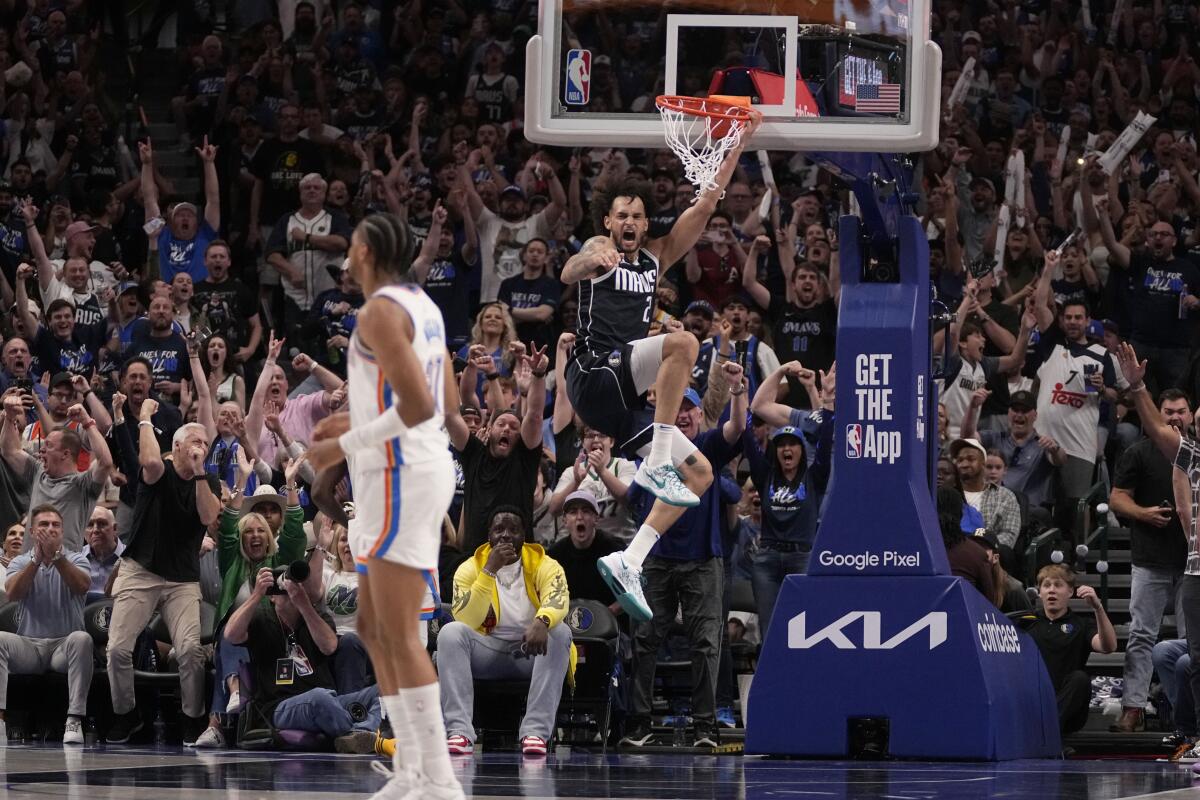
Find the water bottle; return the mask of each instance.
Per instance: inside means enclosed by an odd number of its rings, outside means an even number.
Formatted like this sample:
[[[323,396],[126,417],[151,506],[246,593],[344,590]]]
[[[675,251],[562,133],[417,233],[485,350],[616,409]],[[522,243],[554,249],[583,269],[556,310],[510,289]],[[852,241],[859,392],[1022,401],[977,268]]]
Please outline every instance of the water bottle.
[[[683,713],[674,715],[673,722],[672,745],[677,748],[687,747],[686,735],[687,727],[687,718]]]
[[[98,740],[98,735],[97,731],[98,727],[94,716],[89,716],[85,718],[84,727],[84,735],[85,745],[90,746],[94,746]]]

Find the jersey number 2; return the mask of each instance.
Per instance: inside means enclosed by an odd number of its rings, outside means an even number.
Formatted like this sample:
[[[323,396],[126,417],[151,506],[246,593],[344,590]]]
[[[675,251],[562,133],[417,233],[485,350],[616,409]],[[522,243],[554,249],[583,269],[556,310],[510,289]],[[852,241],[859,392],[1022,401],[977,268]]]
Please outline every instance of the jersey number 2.
[[[649,323],[655,297],[651,295],[646,298],[646,306],[643,317],[643,323]]]

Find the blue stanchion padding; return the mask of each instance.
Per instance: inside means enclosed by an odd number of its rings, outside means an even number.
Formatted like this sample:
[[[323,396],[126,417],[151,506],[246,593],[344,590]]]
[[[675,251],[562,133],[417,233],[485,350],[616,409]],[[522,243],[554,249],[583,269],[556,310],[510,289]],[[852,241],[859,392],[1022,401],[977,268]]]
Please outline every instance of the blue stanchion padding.
[[[896,757],[1001,760],[1058,756],[1061,751],[1055,695],[1036,645],[967,582],[953,576],[788,576],[783,583],[749,694],[746,753],[824,757],[847,756],[849,721],[855,718],[887,718],[890,724],[888,754]]]
[[[930,361],[928,247],[924,231],[915,217],[902,217],[897,221],[899,282],[864,282],[858,273],[862,260],[860,220],[843,216],[840,227],[842,286],[836,347],[837,383],[834,463],[823,514],[807,571],[812,575],[923,575],[950,574],[945,550],[939,533],[928,481],[928,450],[937,444],[936,428],[927,421],[931,412]]]

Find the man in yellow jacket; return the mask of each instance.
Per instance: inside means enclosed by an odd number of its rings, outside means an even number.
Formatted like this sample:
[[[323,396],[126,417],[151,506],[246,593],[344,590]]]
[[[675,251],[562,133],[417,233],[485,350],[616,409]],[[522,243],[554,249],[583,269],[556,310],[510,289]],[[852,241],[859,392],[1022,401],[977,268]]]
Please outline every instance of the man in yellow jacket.
[[[569,604],[568,587],[563,568],[538,545],[525,542],[526,523],[517,506],[501,506],[492,513],[488,529],[488,540],[454,573],[453,621],[442,627],[437,640],[437,664],[448,747],[453,754],[472,754],[476,732],[473,727],[473,679],[530,679],[526,710],[519,732],[524,755],[544,755],[552,732],[564,682],[574,660],[571,632],[564,620]]]

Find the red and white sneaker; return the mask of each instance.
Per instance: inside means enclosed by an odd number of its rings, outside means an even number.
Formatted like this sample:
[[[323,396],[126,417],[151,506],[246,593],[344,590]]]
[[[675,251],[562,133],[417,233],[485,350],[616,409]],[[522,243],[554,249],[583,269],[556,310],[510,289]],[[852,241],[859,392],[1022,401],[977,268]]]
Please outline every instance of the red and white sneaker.
[[[447,737],[447,746],[450,754],[457,755],[471,755],[474,751],[474,746],[472,742],[464,736],[460,734],[454,734]]]
[[[530,735],[522,738],[521,742],[522,754],[529,756],[543,756],[547,754],[547,744],[545,740],[537,736]]]

